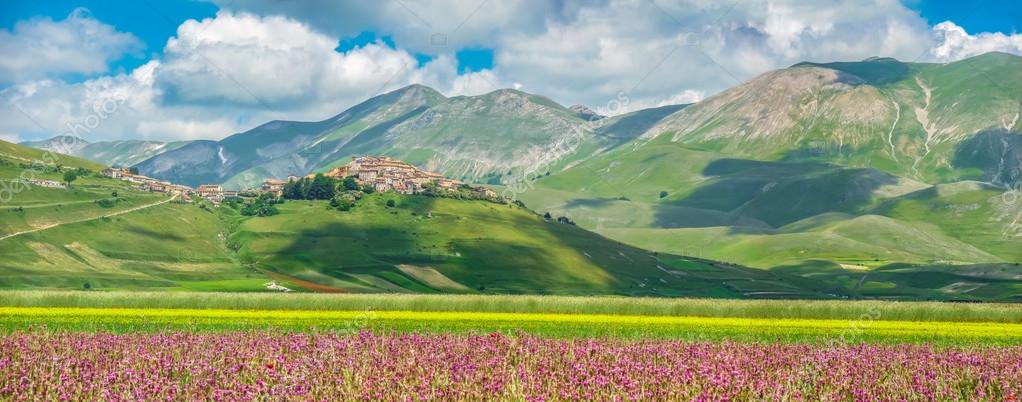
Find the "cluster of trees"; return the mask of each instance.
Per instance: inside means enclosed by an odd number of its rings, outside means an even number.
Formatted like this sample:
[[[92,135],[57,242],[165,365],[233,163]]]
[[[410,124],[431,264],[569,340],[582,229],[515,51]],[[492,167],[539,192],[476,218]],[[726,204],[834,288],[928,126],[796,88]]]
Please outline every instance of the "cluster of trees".
[[[311,179],[307,177],[287,183],[283,190],[283,197],[287,199],[304,200],[331,200],[340,193],[359,191],[365,193],[371,193],[374,191],[372,186],[361,186],[351,177],[340,180],[325,176],[322,174],[317,174]]]
[[[576,225],[570,218],[563,216],[555,218],[557,222],[572,225]],[[544,220],[550,221],[554,219],[550,213],[550,212],[546,212],[543,216]]]
[[[373,193],[375,189],[370,185],[360,186],[354,178],[348,177],[340,180],[325,176],[321,174],[317,174],[311,179],[307,177],[287,183],[283,190],[283,198],[297,200],[329,200],[332,207],[342,211],[347,211],[353,208],[357,202],[364,194]]]
[[[240,210],[241,215],[246,216],[254,216],[263,217],[276,215],[280,212],[275,205],[283,202],[283,200],[275,198],[272,193],[264,193],[248,201],[235,197],[225,200],[225,203],[232,208]]]

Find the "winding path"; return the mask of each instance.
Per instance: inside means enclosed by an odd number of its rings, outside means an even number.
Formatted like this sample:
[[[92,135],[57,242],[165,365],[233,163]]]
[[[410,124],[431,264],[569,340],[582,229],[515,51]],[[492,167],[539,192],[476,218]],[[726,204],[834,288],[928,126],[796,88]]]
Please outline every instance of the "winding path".
[[[4,240],[25,234],[37,232],[65,225],[86,222],[99,219],[117,216],[156,206],[164,204],[174,200],[179,196],[175,195],[167,199],[153,203],[120,211],[110,214],[76,220],[72,221],[49,225],[29,230],[22,231],[0,236],[0,241]]]

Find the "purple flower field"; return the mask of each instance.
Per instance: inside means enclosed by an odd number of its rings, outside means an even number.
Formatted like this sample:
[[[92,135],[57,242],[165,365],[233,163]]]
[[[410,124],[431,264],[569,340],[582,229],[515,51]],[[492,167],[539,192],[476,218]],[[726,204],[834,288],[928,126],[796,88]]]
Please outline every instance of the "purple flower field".
[[[352,399],[391,400],[566,400],[1017,400],[1022,391],[1022,347],[942,348],[914,345],[857,345],[834,348],[814,345],[713,342],[594,340],[557,340],[527,336],[481,335],[383,335],[366,332],[350,335],[240,333],[93,334],[87,333],[14,332],[0,337],[0,400],[329,400]]]

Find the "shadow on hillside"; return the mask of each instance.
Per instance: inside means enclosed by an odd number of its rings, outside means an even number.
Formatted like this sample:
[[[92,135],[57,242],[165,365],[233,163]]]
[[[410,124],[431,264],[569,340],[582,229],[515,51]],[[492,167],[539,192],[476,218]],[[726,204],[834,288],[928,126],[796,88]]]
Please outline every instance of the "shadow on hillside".
[[[615,148],[640,136],[668,116],[690,105],[684,105],[669,105],[661,107],[649,109],[625,116],[596,130],[596,134],[612,141],[610,148]]]
[[[858,213],[873,201],[873,192],[882,186],[897,183],[897,177],[872,169],[850,169],[822,163],[792,163],[756,161],[736,159],[721,159],[712,162],[704,168],[703,175],[711,177],[706,184],[697,188],[686,197],[666,204],[670,206],[695,208],[722,212],[755,219],[766,223],[776,228],[809,217],[828,212]],[[667,208],[660,208],[656,215],[657,224],[661,226],[678,223]],[[746,231],[761,232],[763,228],[750,228],[733,225],[732,230],[738,232]]]
[[[1015,133],[1000,128],[984,130],[980,132],[959,144],[953,156],[952,165],[957,168],[978,170],[978,172],[962,178],[984,181],[1017,188],[1022,184],[1022,133]]]
[[[908,78],[911,72],[909,66],[902,62],[892,58],[873,58],[858,62],[810,63],[812,62],[805,62],[796,64],[795,66],[815,66],[833,69],[842,72],[853,75],[873,85],[881,85],[901,81]],[[852,80],[839,77],[839,81],[847,83],[855,83]]]
[[[127,232],[134,235],[147,237],[163,241],[169,241],[182,242],[186,240],[186,238],[182,236],[173,233],[153,231],[139,226],[129,226],[124,230]]]
[[[388,130],[401,123],[426,111],[430,107],[426,106],[420,106],[399,116],[382,123],[376,125],[361,132],[344,145],[340,150],[350,154],[356,154],[361,152],[365,152],[377,146],[383,145],[380,143]]]

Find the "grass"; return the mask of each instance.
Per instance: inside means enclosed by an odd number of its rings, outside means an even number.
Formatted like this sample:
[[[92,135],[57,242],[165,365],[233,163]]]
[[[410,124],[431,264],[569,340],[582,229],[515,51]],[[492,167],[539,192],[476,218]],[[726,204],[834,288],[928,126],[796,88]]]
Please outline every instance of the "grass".
[[[471,312],[494,313],[611,315],[783,319],[859,320],[866,312],[879,321],[1022,323],[1022,308],[1015,304],[922,302],[798,300],[741,300],[605,297],[596,296],[584,297],[521,295],[319,294],[239,293],[50,291],[0,291],[0,307],[168,309],[203,309],[337,311],[365,311]]]
[[[772,282],[783,281],[782,277],[756,270],[714,264],[701,260],[653,253],[616,242],[571,225],[548,221],[528,210],[511,205],[392,194],[374,194],[362,199],[352,212],[333,211],[323,202],[291,201],[279,206],[280,215],[241,221],[230,237],[242,264],[326,286],[340,292],[399,291],[459,293],[584,295],[603,294],[644,296],[743,297],[725,279]],[[806,287],[776,286],[775,292],[792,297],[819,298],[828,296]],[[387,200],[394,200],[396,207],[386,207]]]
[[[69,224],[0,241],[0,287],[28,289],[82,289],[86,284],[95,289],[233,290],[260,291],[269,278],[255,271],[243,268],[235,262],[225,244],[220,219],[215,213],[190,205],[171,202],[119,216]]]

